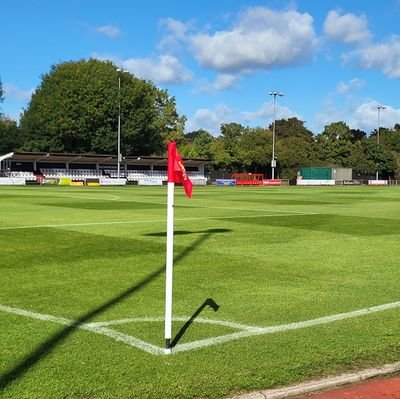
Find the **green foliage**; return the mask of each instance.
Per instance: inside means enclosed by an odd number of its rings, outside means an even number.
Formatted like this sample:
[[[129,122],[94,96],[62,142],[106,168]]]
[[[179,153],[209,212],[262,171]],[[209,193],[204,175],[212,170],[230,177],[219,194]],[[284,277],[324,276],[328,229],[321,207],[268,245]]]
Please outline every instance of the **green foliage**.
[[[17,150],[21,143],[21,138],[19,132],[18,126],[17,126],[16,122],[6,118],[2,118],[0,115],[0,155],[8,153]]]
[[[279,169],[279,174],[281,178],[288,179],[292,179],[296,177],[297,173],[302,166],[307,165],[317,166],[318,162],[316,158],[317,147],[314,141],[306,141],[298,136],[289,136],[279,140],[278,140],[276,148],[277,158]]]
[[[199,158],[206,158],[210,159],[213,157],[212,146],[214,138],[211,134],[206,131],[201,129],[197,131],[185,134],[185,138],[187,143],[187,147],[186,156],[190,157]]]
[[[275,123],[275,131],[277,139],[281,139],[291,137],[297,137],[309,142],[313,140],[313,136],[312,132],[307,129],[304,125],[304,121],[302,121],[294,117],[286,120],[285,119],[277,120]],[[274,125],[270,124],[269,128],[272,132],[273,126]]]
[[[260,128],[256,129],[245,129],[237,145],[237,155],[239,160],[243,167],[243,172],[265,172],[266,166],[269,165],[272,154],[271,149],[272,137],[265,129]]]
[[[112,63],[91,59],[54,65],[49,73],[42,76],[42,82],[34,94],[28,107],[21,119],[21,130],[24,140],[22,150],[64,152],[93,153],[116,153],[118,124],[119,104],[121,115],[121,152],[125,155],[147,155],[163,151],[163,139],[162,135],[176,131],[183,131],[184,119],[177,114],[174,99],[169,97],[167,93],[158,89],[151,83],[137,78],[130,74],[119,72]]]
[[[0,79],[0,102],[1,104],[4,100],[4,96],[3,98],[4,93],[2,85],[1,77]],[[1,111],[0,113],[1,116]],[[0,109],[1,110],[1,107]]]
[[[352,146],[351,133],[350,128],[343,122],[337,122],[326,126],[323,132],[317,136],[317,142],[319,145],[320,155],[320,159],[327,163],[328,165],[343,166],[347,157],[350,155]]]

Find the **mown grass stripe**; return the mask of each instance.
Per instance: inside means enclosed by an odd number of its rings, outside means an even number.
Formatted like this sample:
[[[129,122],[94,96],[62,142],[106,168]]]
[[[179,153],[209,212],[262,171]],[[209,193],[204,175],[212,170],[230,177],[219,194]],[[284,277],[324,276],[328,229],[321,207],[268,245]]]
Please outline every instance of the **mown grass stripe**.
[[[92,226],[107,225],[116,225],[123,224],[121,225],[132,224],[141,224],[166,222],[166,219],[155,219],[153,220],[120,221],[95,222],[79,223],[53,224],[30,225],[14,226],[10,226],[0,227],[0,230],[13,230],[24,229],[47,228],[74,227]],[[199,221],[203,220],[224,219],[256,218],[267,217],[296,216],[300,215],[297,212],[292,214],[278,215],[277,214],[271,215],[260,214],[256,215],[244,215],[226,216],[204,217],[178,218],[173,219],[176,221]],[[304,216],[309,215],[315,215],[315,213],[303,213]]]

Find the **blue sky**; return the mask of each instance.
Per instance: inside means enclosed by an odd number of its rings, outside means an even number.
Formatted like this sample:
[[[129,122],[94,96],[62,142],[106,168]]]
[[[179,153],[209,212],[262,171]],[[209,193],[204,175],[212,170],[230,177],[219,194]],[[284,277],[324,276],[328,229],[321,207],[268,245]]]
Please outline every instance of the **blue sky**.
[[[149,79],[175,97],[178,111],[187,117],[186,132],[204,128],[216,136],[221,123],[237,122],[247,126],[268,126],[273,120],[273,99],[269,91],[280,91],[285,95],[276,99],[276,119],[298,117],[317,135],[327,124],[343,120],[352,128],[358,128],[370,133],[378,126],[378,104],[385,106],[380,112],[380,126],[391,128],[400,121],[400,0],[371,1],[363,0],[300,0],[296,1],[260,0],[175,0],[119,1],[89,0],[1,0],[0,5],[1,25],[0,77],[5,91],[5,101],[0,106],[3,113],[17,120],[22,109],[27,107],[31,94],[40,84],[42,74],[49,72],[51,65],[93,57],[112,61],[118,66],[142,78]]]

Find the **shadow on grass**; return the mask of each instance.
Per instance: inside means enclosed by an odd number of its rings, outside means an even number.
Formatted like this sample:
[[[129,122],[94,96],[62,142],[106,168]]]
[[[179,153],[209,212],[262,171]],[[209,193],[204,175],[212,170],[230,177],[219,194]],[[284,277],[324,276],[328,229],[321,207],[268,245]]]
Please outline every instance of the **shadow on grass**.
[[[178,230],[174,231],[174,235],[181,235],[200,234],[221,233],[229,232],[233,230],[222,228],[218,228],[220,229],[209,229],[201,231],[194,231]],[[159,232],[155,233],[151,233],[145,234],[145,236],[156,237],[166,237],[167,233],[165,232]]]
[[[205,307],[210,306],[215,312],[218,311],[218,310],[220,306],[211,298],[207,298],[203,303],[195,312],[190,318],[182,327],[174,338],[171,344],[171,347],[175,347],[179,341],[183,336],[190,326],[204,309]]]
[[[88,322],[95,317],[101,314],[126,299],[130,297],[152,282],[165,271],[165,264],[140,281],[91,311],[83,315],[77,320],[57,333],[48,338],[29,354],[19,363],[0,377],[0,391],[3,390],[14,381],[20,378],[39,362],[52,352],[56,347],[64,341],[83,324]],[[177,263],[186,257],[198,247],[202,245],[210,236],[216,233],[230,231],[226,229],[208,229],[200,232],[201,236],[194,241],[194,242],[178,255],[174,257],[174,263]],[[208,305],[212,306],[211,300],[207,300],[203,304],[183,327],[174,340],[175,344],[179,340],[198,314],[204,307]],[[187,234],[200,233],[188,231]]]

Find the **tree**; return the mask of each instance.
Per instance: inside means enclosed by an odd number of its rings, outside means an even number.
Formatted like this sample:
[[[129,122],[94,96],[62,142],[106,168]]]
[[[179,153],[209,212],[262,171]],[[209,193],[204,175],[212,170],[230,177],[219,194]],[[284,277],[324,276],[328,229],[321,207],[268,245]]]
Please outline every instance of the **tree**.
[[[264,128],[247,128],[240,137],[237,147],[237,155],[241,165],[240,170],[244,172],[259,173],[265,173],[270,161],[272,154],[272,137]]]
[[[213,154],[212,153],[212,145],[214,138],[210,133],[202,129],[194,132],[192,132],[185,134],[185,139],[186,137],[188,149],[187,156],[191,157],[206,158],[211,158]]]
[[[352,145],[350,154],[346,160],[345,165],[346,167],[351,168],[354,174],[363,176],[367,175],[371,175],[375,173],[375,162],[368,158],[367,154],[366,143],[365,137],[364,139],[357,141]]]
[[[4,92],[3,90],[1,78],[0,79],[0,105],[4,100]],[[0,118],[2,114],[1,111],[1,107],[0,109]]]
[[[238,144],[245,129],[242,125],[235,123],[229,123],[227,124],[222,124],[220,130],[221,128],[221,138],[223,146],[223,149],[226,153],[223,158],[225,159],[225,168],[232,170],[237,169],[240,164],[238,157]]]
[[[119,105],[121,112],[121,152],[125,155],[147,155],[164,152],[163,138],[162,134],[167,135],[173,132],[183,132],[184,118],[178,116],[174,98],[169,97],[166,91],[160,90],[150,82],[139,79],[130,74],[118,72],[116,67],[112,63],[91,59],[74,62],[67,62],[52,66],[49,73],[43,75],[41,83],[33,95],[30,104],[22,116],[20,125],[24,140],[23,149],[33,151],[71,152],[90,153],[116,153]],[[117,85],[120,78],[120,91]]]
[[[320,159],[324,161],[329,165],[345,166],[346,158],[350,155],[352,146],[352,137],[350,129],[343,121],[339,122],[336,122],[326,126],[323,132],[317,136],[317,141],[320,153]]]
[[[396,169],[396,161],[392,151],[385,149],[383,145],[378,144],[375,137],[370,136],[366,142],[366,152],[367,158],[370,162],[374,164],[374,171],[378,171],[380,176],[386,177],[389,175],[393,175]]]
[[[276,120],[275,125],[275,131],[277,140],[288,137],[297,137],[301,138],[306,141],[313,141],[313,135],[311,131],[307,129],[304,125],[304,121],[299,120],[295,117],[292,118]],[[270,124],[269,128],[272,132],[273,124]]]
[[[16,122],[8,118],[4,118],[0,116],[0,155],[15,151],[18,149],[21,143],[21,139],[18,127]]]
[[[317,149],[315,141],[309,141],[297,136],[290,136],[277,141],[277,156],[279,176],[285,179],[291,179],[295,178],[300,168],[304,166],[315,166],[319,165],[319,161],[317,159]]]

